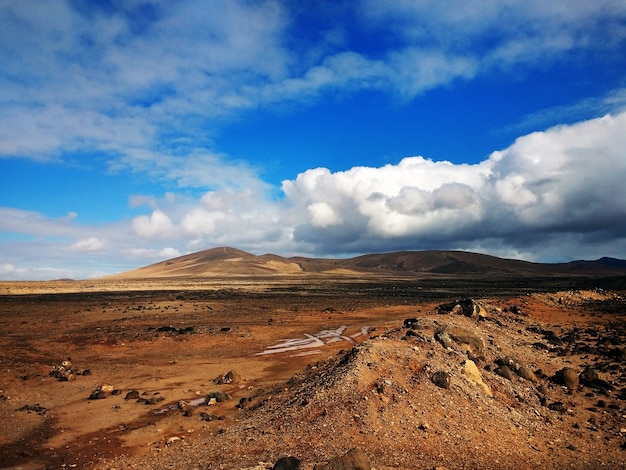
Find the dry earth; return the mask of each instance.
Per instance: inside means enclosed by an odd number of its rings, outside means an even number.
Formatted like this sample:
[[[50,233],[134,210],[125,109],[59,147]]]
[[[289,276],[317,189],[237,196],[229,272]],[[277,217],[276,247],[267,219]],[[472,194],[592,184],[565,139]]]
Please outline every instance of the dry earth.
[[[479,286],[448,281],[426,284],[413,280],[318,280],[293,280],[105,282],[0,283],[0,468],[204,468],[271,468],[280,457],[290,455],[300,459],[305,470],[359,446],[376,469],[482,468],[624,468],[626,459],[625,293],[606,290],[556,290],[554,286]],[[457,312],[441,313],[439,305],[472,296],[482,310],[478,319]],[[63,380],[58,367],[64,361],[71,361],[69,380]],[[508,373],[500,366],[511,359]],[[55,366],[60,377],[50,376]]]

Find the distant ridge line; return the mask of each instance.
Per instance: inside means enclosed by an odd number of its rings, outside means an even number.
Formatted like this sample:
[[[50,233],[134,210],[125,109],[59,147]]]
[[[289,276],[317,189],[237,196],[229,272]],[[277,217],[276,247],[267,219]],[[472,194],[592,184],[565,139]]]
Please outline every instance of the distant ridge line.
[[[626,276],[626,260],[604,257],[594,261],[575,261],[567,263],[539,263],[520,260],[500,258],[495,256],[464,251],[446,250],[404,251],[385,253],[366,254],[344,259],[322,258],[312,258],[297,256],[287,258],[273,254],[256,255],[233,247],[222,246],[184,255],[125,272],[105,277],[111,279],[233,277],[249,276],[340,275],[366,276],[385,275],[422,276],[497,276],[516,277],[591,276]]]

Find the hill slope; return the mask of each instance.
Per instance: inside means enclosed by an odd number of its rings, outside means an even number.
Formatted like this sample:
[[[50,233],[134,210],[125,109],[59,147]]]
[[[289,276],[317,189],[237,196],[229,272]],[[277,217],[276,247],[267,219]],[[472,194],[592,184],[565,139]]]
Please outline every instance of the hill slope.
[[[299,257],[285,258],[274,254],[256,255],[230,247],[219,247],[186,255],[109,277],[116,279],[203,277],[305,275],[361,275],[478,276],[542,277],[557,276],[618,276],[626,274],[626,261],[603,258],[596,261],[581,261],[559,264],[546,264],[500,258],[482,254],[458,251],[407,251],[378,254],[369,254],[347,259],[328,259]]]

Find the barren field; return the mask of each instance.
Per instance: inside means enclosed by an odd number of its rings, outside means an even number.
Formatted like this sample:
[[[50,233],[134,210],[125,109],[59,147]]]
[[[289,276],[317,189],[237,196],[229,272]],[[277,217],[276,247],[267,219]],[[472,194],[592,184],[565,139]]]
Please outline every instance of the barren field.
[[[36,283],[0,282],[0,468],[212,468],[271,468],[283,456],[297,457],[303,469],[344,467],[321,466],[353,448],[360,448],[372,468],[624,468],[626,460],[625,294],[613,285],[566,280],[482,281],[310,277],[302,278],[123,281],[61,281]],[[471,313],[464,309],[462,299],[473,299]]]

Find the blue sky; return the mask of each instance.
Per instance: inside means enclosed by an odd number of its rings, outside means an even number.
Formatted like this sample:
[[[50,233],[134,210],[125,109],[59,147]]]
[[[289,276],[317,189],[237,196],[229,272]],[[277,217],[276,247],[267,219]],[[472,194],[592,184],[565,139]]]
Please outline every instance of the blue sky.
[[[410,249],[458,249],[536,261],[554,262],[610,256],[626,258],[626,43],[626,4],[615,0],[581,1],[414,0],[286,1],[28,1],[0,1],[0,279],[86,278],[122,271],[223,244],[257,253],[338,257]]]

